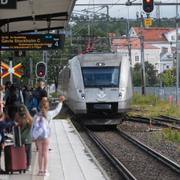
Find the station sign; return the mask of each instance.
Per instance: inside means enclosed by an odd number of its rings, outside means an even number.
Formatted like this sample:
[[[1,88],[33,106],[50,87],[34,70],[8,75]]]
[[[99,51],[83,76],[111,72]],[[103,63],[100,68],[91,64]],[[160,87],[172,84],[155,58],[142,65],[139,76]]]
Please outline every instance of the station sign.
[[[0,9],[16,9],[17,5],[17,0],[0,0]]]
[[[64,44],[65,36],[64,34],[25,34],[21,35],[7,34],[2,34],[0,38],[0,50],[4,51],[11,50],[46,50],[63,48]]]

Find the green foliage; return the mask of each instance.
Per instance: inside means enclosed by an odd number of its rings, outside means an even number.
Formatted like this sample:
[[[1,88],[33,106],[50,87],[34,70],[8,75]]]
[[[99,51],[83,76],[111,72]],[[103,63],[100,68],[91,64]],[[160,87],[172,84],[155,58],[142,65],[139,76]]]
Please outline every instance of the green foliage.
[[[132,100],[132,104],[134,104],[138,105],[136,104],[141,105],[156,105],[158,101],[159,101],[161,100],[157,97],[153,95],[149,95],[143,96],[141,94],[137,93],[135,95],[134,93]]]
[[[169,106],[169,107],[166,111],[167,116],[168,115],[171,115],[175,113],[176,111],[176,107],[173,105]]]
[[[167,69],[169,70],[165,70],[162,74],[161,72],[160,77],[162,81],[162,83],[166,86],[173,86],[175,82],[175,77],[173,75],[173,70],[171,69]]]
[[[146,85],[149,86],[153,86],[157,84],[158,80],[156,74],[157,74],[157,70],[155,69],[154,65],[153,65],[146,61],[145,64],[146,79]]]
[[[158,83],[158,79],[156,75],[157,73],[157,71],[156,71],[154,66],[148,62],[145,62],[145,71],[146,75],[145,73],[146,81],[146,86],[153,86],[157,84]],[[133,82],[134,86],[139,86],[141,85],[141,81],[142,71],[141,65],[140,63],[136,63],[132,71],[133,77]]]
[[[131,115],[142,115],[142,114],[147,117],[152,117],[162,115],[177,117],[180,117],[180,106],[176,106],[173,102],[169,102],[168,100],[163,100],[153,95],[148,95],[142,96],[141,94],[137,93],[136,92],[133,96],[131,104],[132,109],[136,110],[129,113]]]
[[[165,130],[164,128],[162,134],[165,139],[175,142],[180,142],[180,132],[176,130],[173,130],[169,128],[166,128]]]

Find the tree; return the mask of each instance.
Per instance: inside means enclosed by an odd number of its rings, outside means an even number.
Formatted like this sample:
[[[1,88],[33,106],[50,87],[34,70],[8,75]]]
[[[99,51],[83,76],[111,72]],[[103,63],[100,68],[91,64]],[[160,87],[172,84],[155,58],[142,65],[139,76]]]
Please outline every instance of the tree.
[[[132,68],[133,81],[133,85],[136,86],[141,86],[141,64],[140,63],[136,63],[133,69]]]
[[[154,65],[153,65],[146,61],[145,63],[145,67],[146,79],[146,85],[149,86],[153,86],[157,84],[158,82],[157,74],[157,70],[155,69]]]
[[[145,72],[146,82],[146,86],[153,86],[157,84],[158,83],[158,79],[156,73],[157,75],[157,71],[156,71],[154,66],[148,62],[146,60],[145,65]],[[133,82],[134,86],[141,86],[142,76],[142,67],[140,63],[136,63],[133,69]]]
[[[171,69],[167,69],[169,70],[165,70],[162,74],[161,72],[160,77],[162,81],[163,85],[168,86],[173,86],[175,82],[175,76],[173,76],[173,70]]]

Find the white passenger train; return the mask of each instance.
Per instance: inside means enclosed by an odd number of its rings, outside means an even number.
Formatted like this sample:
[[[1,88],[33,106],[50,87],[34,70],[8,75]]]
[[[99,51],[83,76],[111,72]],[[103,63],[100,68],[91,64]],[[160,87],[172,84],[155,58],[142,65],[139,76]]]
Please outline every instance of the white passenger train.
[[[130,102],[132,95],[132,82],[131,77],[130,64],[128,60],[123,58],[119,55],[115,53],[92,53],[88,54],[84,54],[76,56],[68,61],[68,64],[61,70],[59,80],[59,87],[60,93],[66,97],[66,103],[71,110],[72,110],[74,114],[83,114],[102,113],[100,112],[109,113],[119,113],[126,112],[129,108]]]

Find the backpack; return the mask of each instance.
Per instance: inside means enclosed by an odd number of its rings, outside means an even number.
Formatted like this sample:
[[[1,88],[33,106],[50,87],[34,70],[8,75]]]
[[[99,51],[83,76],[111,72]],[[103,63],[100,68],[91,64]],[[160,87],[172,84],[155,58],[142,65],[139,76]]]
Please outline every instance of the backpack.
[[[32,128],[32,138],[33,140],[42,139],[48,138],[49,134],[49,123],[46,118],[41,115],[38,114],[34,116],[34,118]]]

